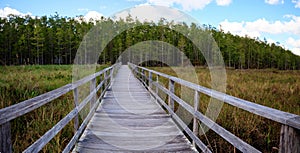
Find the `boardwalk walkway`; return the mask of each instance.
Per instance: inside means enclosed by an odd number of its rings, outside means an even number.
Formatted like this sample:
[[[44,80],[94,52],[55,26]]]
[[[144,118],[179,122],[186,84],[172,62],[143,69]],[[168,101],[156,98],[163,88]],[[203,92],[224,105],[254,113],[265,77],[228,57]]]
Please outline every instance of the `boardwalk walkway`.
[[[142,152],[197,152],[195,149],[176,125],[171,118],[171,116],[166,113],[145,88],[133,75],[127,65],[123,65],[118,72],[111,86],[106,93],[101,103],[75,147],[73,152]]]

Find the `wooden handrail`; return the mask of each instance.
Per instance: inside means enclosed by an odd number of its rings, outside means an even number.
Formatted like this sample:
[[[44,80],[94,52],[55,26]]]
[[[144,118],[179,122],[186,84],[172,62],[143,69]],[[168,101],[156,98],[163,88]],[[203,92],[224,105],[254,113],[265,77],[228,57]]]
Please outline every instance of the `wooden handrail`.
[[[216,91],[184,80],[179,78],[162,73],[129,63],[128,63],[135,75],[147,86],[149,90],[155,97],[159,97],[157,93],[158,89],[159,89],[163,92],[169,96],[169,104],[170,110],[167,108],[168,112],[173,111],[172,106],[173,108],[172,99],[185,109],[197,119],[209,127],[218,134],[234,146],[240,150],[244,152],[259,152],[258,150],[251,146],[222,127],[208,118],[196,109],[198,104],[196,102],[194,108],[189,105],[184,101],[178,97],[174,93],[174,83],[182,85],[194,90],[196,94],[198,92],[219,100],[238,108],[245,110],[249,112],[274,121],[282,124],[281,132],[280,137],[280,152],[295,152],[300,151],[300,129],[300,116],[261,105]],[[161,85],[157,82],[154,82],[152,77],[155,73],[158,81],[158,76],[163,77],[169,80],[169,89],[167,89]],[[154,85],[156,88],[156,92],[152,91],[153,90],[149,87]],[[198,126],[193,126],[193,130],[196,135],[197,127]],[[149,73],[148,78],[145,74],[145,71]],[[191,136],[194,142],[199,140],[195,140]],[[196,99],[199,96],[195,94]],[[175,112],[171,112],[172,115]],[[200,146],[197,147],[201,148]],[[194,122],[195,125],[195,119]]]
[[[23,152],[38,152],[59,132],[73,119],[77,117],[79,112],[90,102],[91,104],[91,109],[89,113],[79,128],[77,127],[80,125],[74,125],[75,134],[67,146],[64,151],[67,152],[71,150],[75,143],[74,137],[76,141],[82,132],[84,128],[94,112],[100,100],[99,99],[102,98],[104,92],[103,91],[97,101],[96,94],[99,89],[105,85],[104,91],[108,88],[109,84],[110,84],[114,74],[120,66],[120,62],[112,66],[95,73],[73,83],[68,84],[64,86],[33,98],[2,109],[0,109],[0,152],[12,152],[12,147],[10,135],[11,129],[6,127],[10,127],[10,121],[25,114],[34,110],[44,105],[65,94],[71,91],[74,91],[74,109],[41,137]],[[86,82],[91,82],[90,89],[90,93],[78,106],[78,92],[77,88],[82,85],[88,83]],[[96,87],[96,78],[104,74],[104,78]],[[78,121],[75,121],[76,124],[79,124]],[[6,136],[9,135],[9,138]],[[109,75],[106,74],[109,73]]]

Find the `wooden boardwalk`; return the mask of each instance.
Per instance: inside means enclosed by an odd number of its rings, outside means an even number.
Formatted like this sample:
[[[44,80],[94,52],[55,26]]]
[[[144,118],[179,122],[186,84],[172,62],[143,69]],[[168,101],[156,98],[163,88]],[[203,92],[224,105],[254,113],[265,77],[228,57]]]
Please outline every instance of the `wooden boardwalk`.
[[[170,115],[166,113],[141,83],[139,80],[134,77],[127,65],[122,65],[110,87],[106,93],[95,113],[75,147],[73,152],[142,152],[197,152],[192,145],[178,127],[172,120]]]
[[[249,144],[201,113],[198,109],[201,94],[217,99],[232,106],[249,112],[281,124],[279,150],[280,153],[291,152],[300,152],[300,116],[261,105],[216,91],[187,81],[182,79],[129,63],[132,71],[126,66],[122,66],[119,70],[120,62],[95,73],[51,91],[5,108],[0,109],[0,152],[11,153],[13,152],[11,121],[51,102],[59,97],[68,93],[73,92],[74,104],[74,109],[72,110],[43,135],[23,151],[25,153],[35,153],[39,152],[65,127],[73,120],[74,124],[74,134],[62,152],[67,153],[71,151],[76,152],[103,152],[107,153],[114,152],[134,152],[138,153],[143,152],[198,152],[186,137],[187,135],[200,151],[210,153],[214,151],[212,147],[205,144],[198,138],[198,132],[200,127],[199,122],[204,124],[234,147],[243,152],[260,153],[261,151]],[[175,84],[194,90],[193,107],[175,94]],[[187,126],[174,111],[174,103],[183,108],[193,116],[193,125],[192,129],[185,127]],[[79,92],[78,88],[84,85],[90,85],[90,92],[83,100],[79,101]],[[88,114],[82,118],[82,122],[79,122],[79,116],[83,109],[89,106],[90,110]],[[161,78],[169,80],[169,87],[167,88],[160,83]],[[168,104],[160,96],[161,93],[167,95],[168,99]],[[97,96],[95,94],[101,89],[100,101],[96,100]],[[183,127],[185,135],[178,127]],[[160,105],[169,112],[164,111]],[[143,85],[147,86],[148,90]]]

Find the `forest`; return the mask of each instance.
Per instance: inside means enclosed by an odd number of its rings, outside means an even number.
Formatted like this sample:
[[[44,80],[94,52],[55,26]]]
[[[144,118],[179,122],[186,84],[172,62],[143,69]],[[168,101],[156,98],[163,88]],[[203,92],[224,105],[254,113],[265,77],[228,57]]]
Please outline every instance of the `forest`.
[[[186,23],[174,24],[162,19],[157,23],[152,22],[145,24],[129,16],[125,19],[114,20],[103,17],[99,20],[92,20],[86,21],[82,15],[75,18],[67,17],[61,17],[57,12],[55,15],[38,17],[25,16],[25,17],[10,15],[5,18],[0,18],[0,65],[38,65],[61,64],[73,64],[77,50],[84,37],[93,26],[104,24],[122,24],[127,23],[141,25],[121,33],[110,42],[104,50],[106,54],[101,54],[97,63],[101,64],[114,63],[120,53],[129,47],[139,42],[147,40],[158,40],[166,42],[175,46],[185,53],[185,54],[191,61],[194,66],[206,66],[206,63],[200,51],[196,49],[192,42],[179,33],[172,30],[175,26],[191,33],[205,30],[210,32],[220,48],[226,66],[238,69],[258,69],[271,68],[283,70],[300,70],[300,56],[294,55],[292,52],[281,47],[279,42],[269,44],[266,39],[262,40],[258,38],[242,37],[225,32],[210,25],[198,25],[194,24],[188,25]],[[163,24],[170,28],[162,29],[159,25]]]

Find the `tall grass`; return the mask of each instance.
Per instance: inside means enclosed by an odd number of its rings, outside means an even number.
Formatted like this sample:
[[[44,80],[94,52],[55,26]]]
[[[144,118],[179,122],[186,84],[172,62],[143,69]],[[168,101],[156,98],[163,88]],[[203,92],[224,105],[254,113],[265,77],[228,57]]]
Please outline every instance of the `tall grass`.
[[[277,109],[300,115],[300,71],[257,70],[237,70],[227,69],[227,93],[234,96]],[[18,66],[0,67],[0,108],[6,107],[60,87],[72,81],[72,67],[68,65],[47,65],[45,66]],[[223,127],[263,152],[278,152],[280,124],[225,104],[216,122]],[[25,149],[40,137],[68,113],[73,109],[73,94],[70,92],[51,102],[27,114],[12,121],[12,139],[14,152],[20,152]],[[41,152],[60,152],[68,142],[73,135],[73,123],[71,122],[48,144],[44,148]],[[203,141],[212,148],[213,152],[233,152],[234,148],[227,142],[215,133],[210,131],[204,136],[199,136]],[[198,67],[196,70],[199,80],[199,84],[206,87],[210,87],[210,75],[208,69]],[[209,101],[209,97],[202,94],[200,102],[200,111],[205,112]],[[152,69],[177,76],[170,68],[164,67],[157,67]],[[181,86],[176,85],[176,92],[179,96]],[[160,80],[166,87],[168,84],[167,80],[162,79]],[[97,70],[103,69],[108,66],[98,66]],[[90,88],[84,86],[81,88]]]
[[[72,82],[72,65],[44,65],[42,66],[37,65],[33,66],[16,66],[0,67],[0,109],[20,102],[50,91]],[[13,152],[21,152],[33,143],[71,111],[74,107],[73,93],[69,92],[55,100],[23,116],[14,119],[11,123],[12,134]],[[66,145],[73,135],[73,122],[71,122],[59,133],[43,148],[42,152],[61,152],[65,145]],[[104,65],[102,66],[97,66],[97,70],[100,70],[108,66]]]
[[[282,71],[269,69],[263,70],[239,70],[227,69],[227,94],[244,99],[248,100],[252,102],[295,114],[300,115],[300,71]],[[216,122],[240,138],[252,145],[256,148],[264,152],[278,152],[279,139],[280,135],[280,124],[275,122],[250,113],[227,104],[224,104]],[[235,148],[211,130],[204,135],[200,136],[201,140],[208,145],[209,145],[214,152],[234,152]],[[211,80],[209,70],[202,67],[197,67],[196,70],[199,80],[199,84],[206,87],[211,87]],[[205,95],[201,94],[200,99],[200,112],[205,113],[209,102],[209,97]],[[171,75],[176,76],[175,72],[169,68],[165,67],[154,67],[149,68]],[[177,85],[175,91],[179,97],[181,86]],[[159,79],[166,87],[168,83],[166,79]]]

